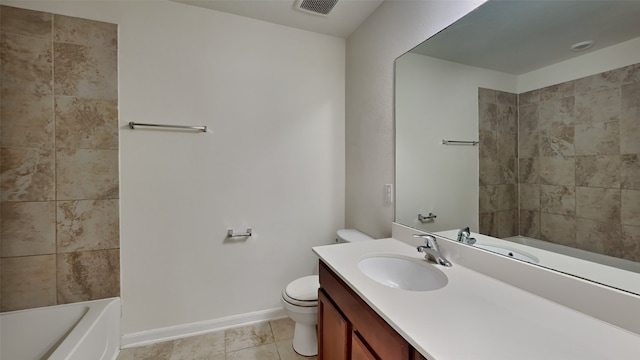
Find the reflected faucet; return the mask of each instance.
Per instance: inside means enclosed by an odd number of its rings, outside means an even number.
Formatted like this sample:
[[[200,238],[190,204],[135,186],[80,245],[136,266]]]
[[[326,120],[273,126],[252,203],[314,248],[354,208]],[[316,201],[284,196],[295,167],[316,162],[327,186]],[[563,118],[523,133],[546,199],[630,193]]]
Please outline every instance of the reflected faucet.
[[[441,253],[438,245],[436,240],[434,236],[426,234],[414,234],[413,236],[417,238],[423,238],[425,242],[425,245],[416,247],[419,253],[425,253],[425,259],[433,258],[436,263],[443,266],[448,267],[452,266],[451,262],[446,259]]]
[[[471,245],[475,243],[476,239],[472,237],[470,237],[471,233],[469,227],[467,227],[459,230],[457,238],[458,241],[463,243],[466,244]]]

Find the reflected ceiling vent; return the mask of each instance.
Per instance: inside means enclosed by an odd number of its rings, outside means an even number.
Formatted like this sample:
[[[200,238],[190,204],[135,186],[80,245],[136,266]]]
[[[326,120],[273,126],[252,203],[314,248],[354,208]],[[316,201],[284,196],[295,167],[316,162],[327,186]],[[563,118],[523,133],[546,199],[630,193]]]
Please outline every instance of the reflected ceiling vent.
[[[294,8],[305,12],[310,13],[317,15],[326,16],[330,13],[336,4],[337,4],[338,0],[295,0]]]

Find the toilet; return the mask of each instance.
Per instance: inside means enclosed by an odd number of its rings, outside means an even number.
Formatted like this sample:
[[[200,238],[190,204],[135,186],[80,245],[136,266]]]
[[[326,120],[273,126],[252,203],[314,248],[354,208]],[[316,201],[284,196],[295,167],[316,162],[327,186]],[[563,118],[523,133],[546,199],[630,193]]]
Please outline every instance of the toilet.
[[[312,275],[299,278],[289,283],[282,292],[281,301],[284,309],[287,314],[295,323],[293,342],[293,348],[299,354],[305,356],[314,356],[318,354],[317,345],[317,323],[319,279],[318,275]],[[354,229],[342,229],[337,231],[336,243],[342,243],[364,241],[372,240],[374,239]]]

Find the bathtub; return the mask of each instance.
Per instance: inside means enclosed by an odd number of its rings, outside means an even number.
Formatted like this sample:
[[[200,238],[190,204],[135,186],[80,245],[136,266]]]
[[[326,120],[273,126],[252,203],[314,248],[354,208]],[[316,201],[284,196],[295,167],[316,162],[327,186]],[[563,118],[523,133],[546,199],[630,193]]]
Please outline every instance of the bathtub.
[[[120,342],[120,298],[109,298],[105,299],[54,306],[0,313],[0,360],[114,360],[119,352]]]

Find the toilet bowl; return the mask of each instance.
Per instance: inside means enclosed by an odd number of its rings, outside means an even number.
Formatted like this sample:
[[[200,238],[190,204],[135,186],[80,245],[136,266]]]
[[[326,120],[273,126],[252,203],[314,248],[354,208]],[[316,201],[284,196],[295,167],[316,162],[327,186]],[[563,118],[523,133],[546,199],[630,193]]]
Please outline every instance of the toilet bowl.
[[[293,348],[299,354],[305,356],[314,356],[318,354],[317,345],[317,317],[318,307],[317,303],[318,299],[319,277],[317,275],[303,277],[295,280],[288,284],[282,292],[281,302],[286,313],[295,323],[293,342]],[[336,242],[340,243],[373,240],[372,238],[354,229],[342,229],[337,232]]]

